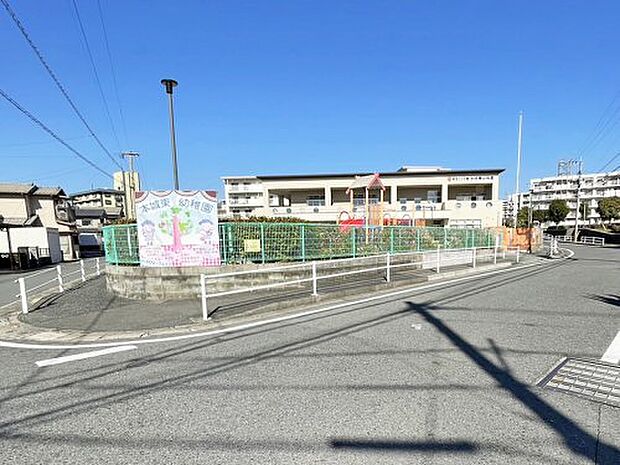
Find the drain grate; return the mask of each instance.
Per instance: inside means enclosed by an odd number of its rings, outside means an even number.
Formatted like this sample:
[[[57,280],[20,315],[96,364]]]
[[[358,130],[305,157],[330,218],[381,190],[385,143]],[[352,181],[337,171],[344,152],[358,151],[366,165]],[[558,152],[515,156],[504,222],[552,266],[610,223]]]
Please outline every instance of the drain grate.
[[[620,366],[596,360],[573,358],[565,358],[558,363],[548,374],[536,384],[540,387],[544,387],[586,398],[593,401],[613,406],[620,407]]]

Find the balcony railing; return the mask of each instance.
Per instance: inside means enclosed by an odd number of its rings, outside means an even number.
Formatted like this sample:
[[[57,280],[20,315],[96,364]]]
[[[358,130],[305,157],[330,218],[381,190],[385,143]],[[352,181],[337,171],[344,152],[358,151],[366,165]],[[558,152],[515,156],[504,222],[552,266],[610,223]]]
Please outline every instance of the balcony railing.
[[[264,203],[262,198],[252,198],[248,199],[242,198],[230,198],[228,204],[229,206],[244,205],[260,206]]]
[[[235,185],[237,186],[232,185],[229,187],[229,191],[234,192],[262,192],[263,188],[261,184],[252,184],[248,185]]]
[[[444,202],[430,202],[426,201],[418,202],[410,201],[393,204],[389,203],[384,204],[383,213],[395,216],[406,213],[429,217],[434,216],[442,217],[447,215],[448,212],[464,209],[479,210],[494,208],[501,208],[502,204],[499,200],[494,201],[488,200],[474,200],[464,201],[451,200]],[[349,212],[350,208],[350,202],[340,202],[328,206],[324,205],[294,204],[287,206],[276,206],[272,205],[265,213],[269,215],[291,216],[317,213],[332,214],[336,215],[343,211]],[[354,205],[354,212],[358,214],[363,214],[363,204]]]

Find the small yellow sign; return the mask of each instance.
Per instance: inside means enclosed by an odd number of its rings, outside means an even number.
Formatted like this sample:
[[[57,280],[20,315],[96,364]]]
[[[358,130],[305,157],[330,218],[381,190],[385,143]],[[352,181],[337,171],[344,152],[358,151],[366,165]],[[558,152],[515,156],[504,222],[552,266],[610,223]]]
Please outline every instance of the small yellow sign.
[[[261,243],[260,239],[245,239],[244,242],[244,251],[247,252],[260,252],[261,250]]]

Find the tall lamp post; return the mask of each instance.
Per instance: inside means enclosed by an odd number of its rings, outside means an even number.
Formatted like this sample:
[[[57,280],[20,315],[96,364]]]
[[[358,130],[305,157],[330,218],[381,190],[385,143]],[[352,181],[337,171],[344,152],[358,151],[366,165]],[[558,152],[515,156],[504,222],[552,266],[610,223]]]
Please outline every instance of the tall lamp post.
[[[174,118],[173,95],[173,88],[178,85],[177,81],[170,79],[162,79],[160,84],[164,85],[169,101],[169,110],[171,146],[172,153],[173,169],[174,189],[179,191],[179,183],[177,159],[175,129]]]

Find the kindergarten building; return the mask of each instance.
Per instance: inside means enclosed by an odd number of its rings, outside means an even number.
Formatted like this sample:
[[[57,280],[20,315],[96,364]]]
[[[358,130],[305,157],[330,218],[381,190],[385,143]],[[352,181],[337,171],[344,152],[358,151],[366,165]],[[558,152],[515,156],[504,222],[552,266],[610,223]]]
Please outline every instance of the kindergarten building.
[[[277,217],[293,217],[317,223],[372,222],[378,224],[404,224],[420,226],[443,226],[463,228],[496,227],[502,225],[502,202],[499,197],[499,179],[503,169],[454,170],[437,167],[423,167],[405,166],[394,172],[373,173],[241,176],[223,176],[226,209],[224,216],[242,218],[254,216]]]

